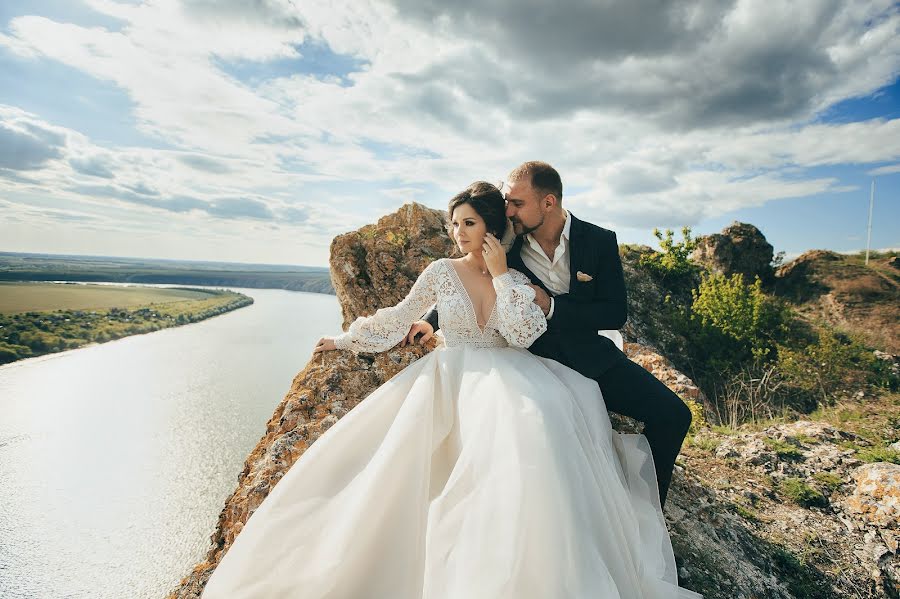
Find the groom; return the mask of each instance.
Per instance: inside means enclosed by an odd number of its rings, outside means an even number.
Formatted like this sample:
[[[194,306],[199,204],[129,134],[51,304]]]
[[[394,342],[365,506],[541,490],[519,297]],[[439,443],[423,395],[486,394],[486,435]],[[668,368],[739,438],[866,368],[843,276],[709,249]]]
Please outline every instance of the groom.
[[[609,410],[641,421],[653,455],[661,502],[664,506],[676,458],[691,422],[691,412],[678,396],[646,370],[628,359],[609,338],[598,334],[599,330],[620,329],[627,320],[626,292],[615,232],[578,219],[562,207],[562,184],[558,172],[546,162],[531,161],[518,166],[509,176],[506,215],[513,224],[516,239],[508,254],[508,266],[529,276],[536,292],[535,300],[547,317],[548,330],[528,348],[534,354],[558,361],[597,381]],[[421,332],[426,340],[437,327],[437,312],[433,309],[423,320],[414,324],[405,341],[411,341]]]

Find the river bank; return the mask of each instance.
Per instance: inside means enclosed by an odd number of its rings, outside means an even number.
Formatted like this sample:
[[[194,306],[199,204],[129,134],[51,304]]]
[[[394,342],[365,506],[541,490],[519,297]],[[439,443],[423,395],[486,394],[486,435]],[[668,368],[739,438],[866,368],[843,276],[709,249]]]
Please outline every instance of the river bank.
[[[0,364],[76,348],[196,322],[252,304],[254,299],[246,295],[228,290],[104,286],[37,283],[0,283]],[[27,310],[32,306],[42,309]]]

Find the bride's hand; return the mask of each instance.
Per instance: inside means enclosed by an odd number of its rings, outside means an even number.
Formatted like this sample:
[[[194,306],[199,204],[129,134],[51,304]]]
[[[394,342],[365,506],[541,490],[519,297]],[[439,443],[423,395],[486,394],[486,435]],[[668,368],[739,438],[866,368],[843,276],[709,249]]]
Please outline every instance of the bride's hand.
[[[320,352],[336,350],[334,339],[327,337],[322,337],[317,343],[314,349],[313,353],[320,353]]]
[[[507,272],[507,266],[506,253],[500,242],[495,236],[487,232],[484,238],[483,254],[486,265],[493,278],[499,276]]]
[[[399,347],[403,347],[409,344],[413,344],[417,335],[421,334],[422,336],[419,341],[419,344],[423,345],[434,335],[434,330],[431,324],[424,320],[419,320],[412,325],[406,337],[399,342]]]

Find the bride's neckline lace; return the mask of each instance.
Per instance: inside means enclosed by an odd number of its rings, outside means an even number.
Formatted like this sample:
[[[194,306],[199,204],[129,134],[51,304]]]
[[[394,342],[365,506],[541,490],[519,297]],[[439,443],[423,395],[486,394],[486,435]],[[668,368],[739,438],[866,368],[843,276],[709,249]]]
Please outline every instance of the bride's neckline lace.
[[[513,269],[492,281],[496,296],[484,327],[478,325],[475,305],[454,264],[449,259],[443,258],[430,263],[416,281],[406,298],[395,306],[382,308],[369,317],[357,317],[346,333],[335,338],[336,347],[361,352],[382,352],[394,346],[407,335],[410,325],[420,318],[430,306],[438,306],[440,310],[440,322],[446,347],[498,348],[511,346],[526,348],[548,328],[542,310],[534,303],[535,291],[528,286],[529,277]]]
[[[492,305],[491,309],[484,327],[478,324],[477,314],[472,299],[459,274],[453,260],[447,259],[447,263],[452,273],[452,279],[458,287],[458,291],[467,299],[465,303],[467,314],[483,337],[487,329],[496,328],[494,322],[497,305],[496,298]]]

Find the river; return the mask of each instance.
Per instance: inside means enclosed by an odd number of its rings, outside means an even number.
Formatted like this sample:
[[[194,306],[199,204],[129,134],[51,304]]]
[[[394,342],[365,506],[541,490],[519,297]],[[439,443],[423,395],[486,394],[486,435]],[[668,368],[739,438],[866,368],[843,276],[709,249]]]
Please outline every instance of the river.
[[[264,432],[266,421],[289,389],[294,376],[305,366],[318,337],[340,332],[340,309],[335,296],[278,290],[234,288],[256,300],[253,305],[194,324],[0,366],[0,598],[163,598],[204,556],[224,499],[233,491],[246,456]]]

